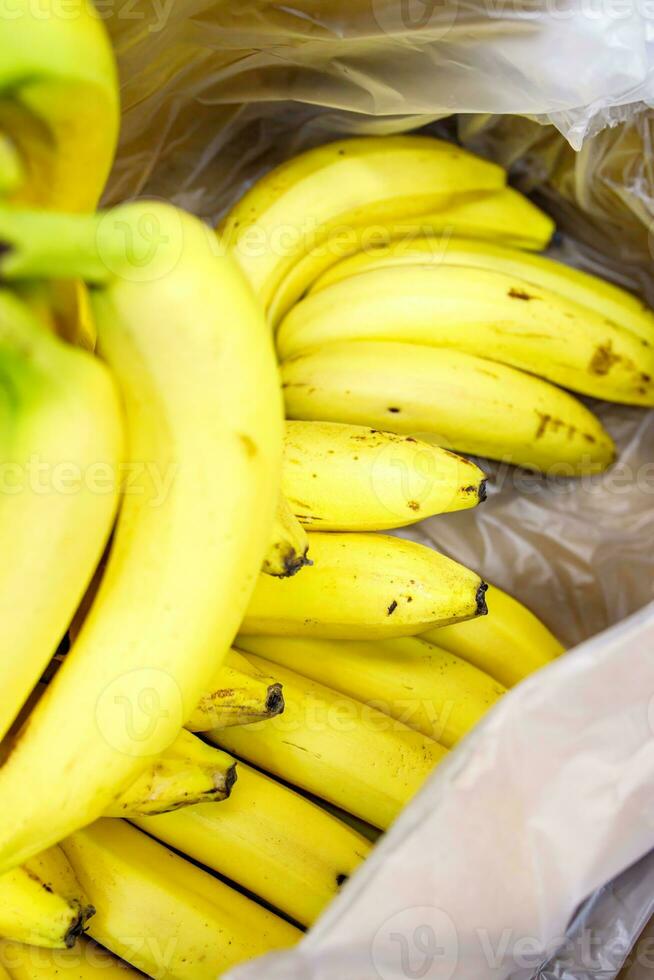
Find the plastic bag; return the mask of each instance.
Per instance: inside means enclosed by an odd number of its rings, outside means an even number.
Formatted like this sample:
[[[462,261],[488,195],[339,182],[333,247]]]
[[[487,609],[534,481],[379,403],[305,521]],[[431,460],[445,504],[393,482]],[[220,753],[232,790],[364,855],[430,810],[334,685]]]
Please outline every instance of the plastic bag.
[[[617,930],[628,947],[651,912],[652,862],[627,872],[615,922],[598,921],[594,930],[605,958],[598,968],[562,959],[568,943],[596,912],[601,895],[579,904],[654,847],[654,657],[654,607],[642,608],[652,599],[654,578],[654,413],[601,405],[596,409],[618,442],[621,462],[611,473],[583,482],[549,481],[493,465],[490,500],[475,512],[434,518],[410,532],[473,567],[526,602],[570,645],[595,637],[510,694],[436,773],[297,951],[233,971],[234,978],[437,978],[614,978],[623,961],[606,953]],[[552,211],[565,233],[559,248],[564,259],[604,272],[654,300],[650,225],[654,204],[651,145],[654,60],[647,3],[500,0],[451,3],[434,0],[293,0],[293,6],[250,0],[237,5],[196,0],[153,0],[106,17],[118,50],[123,85],[124,123],[120,152],[107,198],[109,204],[139,194],[163,196],[214,222],[260,173],[299,150],[345,134],[395,132],[429,125],[508,165],[513,181]]]

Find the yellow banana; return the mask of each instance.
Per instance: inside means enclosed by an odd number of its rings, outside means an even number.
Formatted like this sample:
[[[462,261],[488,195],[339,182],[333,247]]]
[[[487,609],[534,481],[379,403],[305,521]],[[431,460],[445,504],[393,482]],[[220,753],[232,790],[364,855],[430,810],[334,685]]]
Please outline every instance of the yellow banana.
[[[65,264],[72,277],[93,266],[105,282],[92,293],[101,353],[117,377],[126,412],[130,470],[108,563],[90,613],[64,663],[35,709],[0,773],[0,870],[6,870],[98,816],[172,741],[205,693],[241,622],[265,552],[278,491],[283,423],[277,370],[268,329],[247,283],[232,260],[215,254],[213,238],[199,221],[167,205],[141,202],[96,217],[34,216],[12,232],[12,214],[1,215],[2,236],[11,243],[12,271],[30,275],[30,255],[41,268]],[[63,224],[71,233],[53,242],[52,232]],[[48,785],[48,793],[34,793],[34,786]],[[31,235],[20,237],[31,224]]]
[[[76,943],[74,948],[63,950],[54,950],[19,944],[0,940],[0,979],[5,980],[5,976],[13,980],[53,980],[57,978],[72,980],[138,980],[142,980],[143,975],[135,971],[98,945],[87,939],[82,939]],[[3,968],[2,963],[12,973],[2,972]]]
[[[225,800],[229,795],[236,779],[236,763],[231,757],[206,744],[188,732],[181,732],[171,746],[157,759],[107,807],[104,813],[105,817],[122,817],[147,816],[169,812],[186,806],[210,801],[215,802]]]
[[[201,732],[213,729],[247,724],[275,716],[284,711],[283,686],[258,672],[240,652],[231,648],[208,689],[199,702],[186,724],[188,731]]]
[[[372,641],[325,640],[306,638],[250,636],[242,638],[243,648],[357,700],[366,703],[450,748],[468,733],[505,692],[505,688],[485,673],[459,657],[415,637],[409,637]]]
[[[461,194],[453,197],[436,212],[407,218],[403,216],[350,229],[347,234],[337,234],[307,252],[286,274],[272,298],[268,313],[269,319],[275,327],[295,302],[329,269],[343,265],[347,256],[353,255],[353,261],[359,261],[359,255],[374,259],[378,251],[383,255],[393,241],[400,250],[422,240],[422,236],[439,235],[444,243],[453,235],[501,241],[516,248],[539,250],[545,248],[554,230],[554,222],[514,188],[506,187],[491,193]]]
[[[41,0],[37,6],[29,0],[16,0],[10,14],[0,19],[0,131],[13,150],[21,172],[9,182],[12,202],[40,207],[76,211],[91,210],[96,206],[111,166],[118,136],[119,114],[118,82],[110,41],[92,3],[87,0],[70,0],[63,15],[57,0]],[[7,150],[0,166],[6,165]]]
[[[586,395],[629,404],[654,406],[654,346],[611,322],[604,316],[568,299],[502,271],[439,263],[427,265],[394,265],[359,273],[326,287],[298,303],[283,320],[276,338],[281,360],[333,343],[346,340],[389,341],[453,348],[519,368]]]
[[[432,739],[375,709],[282,667],[275,666],[253,655],[252,662],[261,669],[278,672],[285,689],[286,709],[283,716],[253,725],[212,732],[207,735],[215,743],[262,769],[324,799],[379,829],[386,829],[419,788],[432,770],[447,755],[447,750]]]
[[[495,191],[505,186],[506,174],[500,167],[476,157],[453,144],[428,137],[410,135],[345,139],[311,149],[282,164],[259,180],[231,210],[219,229],[223,241],[242,266],[263,306],[267,307],[282,279],[299,259],[328,237],[344,231],[350,235],[357,226],[391,222],[395,219],[421,214],[447,205],[452,196],[473,191]]]
[[[219,806],[205,805],[190,807],[175,813],[132,821],[149,834],[231,880],[303,925],[310,926],[338,892],[341,885],[369,854],[370,843],[330,814],[289,788],[240,762],[237,783],[229,800]]]
[[[100,820],[65,839],[61,845],[97,911],[89,926],[89,933],[95,940],[152,977],[173,977],[177,980],[213,980],[240,962],[275,949],[292,946],[302,935],[291,925],[122,821]]]
[[[282,376],[288,417],[362,424],[406,434],[427,434],[443,447],[562,475],[600,472],[608,467],[616,457],[614,444],[595,416],[571,395],[545,381],[507,366],[458,351],[411,344],[376,341],[354,341],[331,345],[283,363]]]
[[[426,631],[421,638],[455,654],[488,674],[507,687],[513,687],[528,675],[545,666],[564,652],[564,648],[542,622],[525,606],[508,594],[492,585],[489,603],[489,613],[483,622],[478,621]]]
[[[243,725],[274,716],[282,712],[284,708],[282,686],[267,677],[263,677],[236,649],[231,649],[185,724],[185,728],[190,732],[200,732],[232,725]],[[31,710],[46,688],[46,683],[41,683],[35,688],[36,700],[28,700],[25,710]],[[65,656],[57,655],[49,665],[49,672],[53,675],[58,670]],[[181,738],[187,738],[183,732],[164,754],[165,759],[176,749]],[[139,780],[149,779],[149,769],[139,776]],[[76,625],[75,636],[79,632],[80,620]],[[184,758],[184,752],[177,754],[176,758]],[[19,715],[19,722],[25,719]]]
[[[307,558],[308,542],[304,529],[293,513],[286,499],[282,495],[279,499],[274,522],[272,538],[262,566],[262,571],[266,574],[282,578],[293,576],[311,560]]]
[[[429,548],[411,541],[380,534],[347,534],[311,532],[309,538],[314,565],[293,579],[282,580],[260,575],[241,628],[241,634],[295,635],[353,639],[405,635],[423,632],[432,625],[449,623],[484,614],[486,586],[475,573]]]
[[[2,492],[0,496],[0,536],[3,558],[0,574],[0,619],[3,625],[3,653],[1,669],[0,740],[4,737],[56,649],[87,586],[107,540],[116,513],[123,430],[122,413],[115,386],[107,369],[97,359],[56,339],[23,303],[7,290],[0,290],[0,432]]]
[[[306,526],[325,531],[361,531],[390,529],[410,524],[432,515],[466,509],[474,506],[486,496],[484,474],[473,462],[420,440],[364,427],[325,422],[288,421],[286,425],[282,477],[283,492],[298,518]]]
[[[0,936],[17,942],[53,948],[70,948],[83,932],[87,921],[94,913],[93,906],[89,904],[62,850],[55,846],[35,856],[23,865],[0,876]]]
[[[359,253],[336,264],[315,282],[311,291],[316,292],[339,281],[364,272],[400,265],[432,265],[455,266],[501,272],[558,295],[592,311],[651,344],[654,340],[654,313],[640,300],[629,292],[602,279],[546,257],[527,253],[496,242],[455,238],[437,238],[426,236],[403,241],[392,242],[367,253]]]

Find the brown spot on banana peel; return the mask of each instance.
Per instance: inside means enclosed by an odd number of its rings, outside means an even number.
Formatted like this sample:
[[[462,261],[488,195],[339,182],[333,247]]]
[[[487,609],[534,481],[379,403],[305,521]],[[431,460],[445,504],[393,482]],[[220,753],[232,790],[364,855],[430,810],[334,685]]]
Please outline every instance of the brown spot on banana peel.
[[[534,299],[538,299],[539,297],[530,294],[525,290],[520,288],[512,287],[507,294],[510,298],[518,299],[524,301],[529,301]]]
[[[589,372],[599,376],[604,376],[608,374],[613,366],[621,361],[622,357],[613,353],[612,343],[609,339],[605,344],[601,344],[597,346],[588,366]]]
[[[257,446],[253,439],[248,435],[243,433],[239,433],[238,436],[245,450],[246,454],[250,459],[256,456],[258,452]]]
[[[389,616],[393,614],[397,608],[398,604],[396,600],[393,600],[388,607],[387,611],[387,615],[389,615]]]
[[[412,500],[408,500],[407,503],[408,508],[416,512],[420,510],[420,505],[418,501]]]

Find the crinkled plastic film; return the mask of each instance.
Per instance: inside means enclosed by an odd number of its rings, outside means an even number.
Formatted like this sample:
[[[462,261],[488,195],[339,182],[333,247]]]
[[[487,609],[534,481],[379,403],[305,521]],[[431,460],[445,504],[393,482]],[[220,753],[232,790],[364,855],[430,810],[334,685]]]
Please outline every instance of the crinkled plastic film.
[[[436,774],[298,950],[234,971],[233,977],[334,978],[471,978],[613,979],[652,910],[654,863],[635,863],[654,846],[654,612],[652,606],[654,567],[654,413],[606,405],[593,405],[621,448],[619,463],[606,475],[582,481],[548,480],[492,464],[489,500],[477,511],[434,518],[408,532],[461,560],[532,607],[575,652],[512,692]],[[101,9],[116,45],[122,78],[124,117],[121,145],[107,197],[109,204],[140,194],[165,197],[214,223],[251,182],[271,166],[304,148],[347,134],[396,132],[427,127],[507,165],[513,181],[555,216],[561,233],[552,254],[632,287],[654,304],[651,221],[654,212],[653,135],[654,58],[650,36],[654,15],[647,3],[444,0],[295,0],[290,4],[189,0],[125,3]],[[604,957],[594,962],[562,956],[590,922]],[[526,963],[521,948],[530,944],[534,955]],[[625,947],[614,956],[616,935]]]

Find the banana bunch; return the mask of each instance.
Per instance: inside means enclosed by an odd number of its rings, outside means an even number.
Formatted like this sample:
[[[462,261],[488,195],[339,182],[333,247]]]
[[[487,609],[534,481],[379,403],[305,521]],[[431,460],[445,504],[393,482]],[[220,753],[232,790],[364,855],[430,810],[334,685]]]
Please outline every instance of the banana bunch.
[[[504,176],[446,144],[424,137],[407,136],[342,141],[305,152],[266,175],[233,207],[218,231],[251,280],[277,333],[287,414],[291,419],[364,425],[405,435],[427,437],[441,447],[562,475],[602,472],[615,460],[614,444],[595,416],[568,391],[629,405],[654,406],[654,314],[624,290],[533,253],[546,245],[552,231],[550,220],[516,192],[503,186]],[[424,183],[430,174],[440,197],[430,203]],[[275,238],[284,224],[284,248]]]
[[[105,571],[92,607],[65,661],[35,707],[0,770],[0,796],[7,807],[0,829],[0,869],[8,870],[100,816],[120,793],[172,742],[208,687],[240,624],[270,534],[276,502],[266,491],[278,478],[281,457],[282,419],[274,356],[262,315],[234,261],[215,252],[203,224],[172,207],[151,203],[129,205],[105,216],[22,215],[7,211],[0,218],[3,240],[11,244],[3,270],[10,277],[81,277],[95,283],[93,306],[102,357],[111,370],[122,401],[127,447],[121,505]],[[47,797],[30,791],[33,783],[49,785]],[[146,247],[145,258],[132,250]]]

